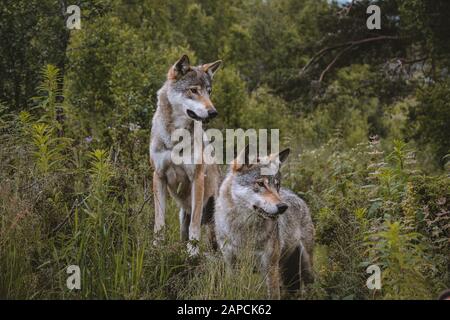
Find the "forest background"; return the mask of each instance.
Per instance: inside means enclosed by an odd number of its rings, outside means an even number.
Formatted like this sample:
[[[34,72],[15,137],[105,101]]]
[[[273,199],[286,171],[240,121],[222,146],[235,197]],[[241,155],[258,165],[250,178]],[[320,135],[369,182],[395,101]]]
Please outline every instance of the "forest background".
[[[212,99],[220,115],[208,126],[219,128],[279,128],[283,146],[292,148],[289,163],[283,169],[283,184],[304,198],[310,207],[316,228],[315,266],[316,282],[293,298],[314,299],[432,299],[450,284],[450,183],[449,179],[450,129],[450,5],[449,1],[403,0],[335,2],[320,0],[160,0],[144,1],[98,0],[91,1],[7,0],[0,3],[0,298],[123,299],[218,299],[265,298],[264,282],[253,270],[252,258],[243,259],[235,274],[227,272],[219,253],[203,256],[195,263],[186,258],[185,246],[180,242],[175,204],[169,206],[167,238],[162,248],[152,247],[153,207],[148,149],[151,119],[156,107],[156,93],[165,80],[167,70],[184,52],[197,64],[223,59],[223,66],[215,77]],[[374,263],[382,269],[382,290],[368,290],[366,267]],[[66,29],[67,7],[73,3],[81,7],[81,30]],[[373,3],[381,8],[381,29],[368,30],[366,8]],[[81,290],[67,290],[67,266],[78,265],[81,271]]]

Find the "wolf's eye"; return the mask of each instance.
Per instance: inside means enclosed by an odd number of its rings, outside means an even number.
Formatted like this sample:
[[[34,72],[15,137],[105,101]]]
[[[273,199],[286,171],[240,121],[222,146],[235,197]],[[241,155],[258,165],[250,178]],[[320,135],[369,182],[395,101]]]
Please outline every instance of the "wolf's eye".
[[[199,94],[198,93],[198,89],[196,88],[190,88],[190,92],[195,95]]]
[[[264,187],[265,186],[264,181],[260,180],[255,182],[257,183],[256,184],[260,187]]]
[[[207,88],[208,95],[211,95],[212,91],[212,89],[211,88]]]

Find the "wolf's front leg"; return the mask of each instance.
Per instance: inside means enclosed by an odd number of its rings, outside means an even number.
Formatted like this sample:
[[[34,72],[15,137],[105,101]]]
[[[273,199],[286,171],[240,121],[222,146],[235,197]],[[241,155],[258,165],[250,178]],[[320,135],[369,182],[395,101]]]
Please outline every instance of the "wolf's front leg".
[[[186,211],[186,210],[182,208],[179,213],[180,227],[180,236],[182,241],[188,241],[189,237],[188,235],[190,220],[190,213]]]
[[[280,299],[280,274],[279,267],[278,263],[274,263],[274,264],[270,266],[267,277],[266,281],[268,289],[268,293],[269,299],[278,300]]]
[[[189,236],[188,251],[191,256],[197,255],[199,251],[198,244],[199,246],[201,227],[201,222],[203,206],[204,190],[204,165],[196,165],[193,181],[192,183],[191,196],[192,201],[191,220],[189,228]]]
[[[268,242],[266,247],[266,251],[263,258],[263,268],[266,274],[266,284],[267,286],[269,299],[280,300],[280,270],[279,266],[280,258],[280,247],[279,240],[271,238]]]
[[[155,212],[154,235],[155,235],[154,244],[159,244],[157,243],[164,239],[163,230],[165,223],[165,211],[166,203],[167,185],[166,180],[158,176],[158,174],[154,171],[153,180],[153,188],[154,198]]]

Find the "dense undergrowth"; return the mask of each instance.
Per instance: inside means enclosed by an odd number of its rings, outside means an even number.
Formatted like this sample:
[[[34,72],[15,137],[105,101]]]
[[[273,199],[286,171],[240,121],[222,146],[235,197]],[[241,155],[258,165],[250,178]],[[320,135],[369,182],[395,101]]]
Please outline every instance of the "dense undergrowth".
[[[100,0],[81,1],[81,30],[67,30],[60,0],[18,0],[0,2],[0,197],[0,298],[133,299],[197,298],[202,299],[266,298],[265,282],[255,270],[250,248],[246,249],[234,272],[227,271],[220,254],[203,249],[200,259],[191,260],[179,240],[178,211],[172,200],[168,206],[165,243],[153,247],[153,218],[152,172],[149,164],[148,149],[151,119],[156,107],[156,93],[166,79],[168,68],[183,54],[188,54],[193,65],[223,59],[223,65],[214,78],[211,100],[220,114],[209,126],[221,129],[280,128],[281,145],[292,149],[281,183],[303,197],[311,209],[316,231],[314,258],[315,283],[287,299],[434,299],[442,289],[450,287],[450,41],[449,0],[362,0],[353,2],[320,0],[180,0],[148,1]],[[367,30],[367,5],[376,3],[381,9],[381,30]],[[373,264],[381,268],[381,290],[368,290],[366,269]],[[78,264],[81,272],[81,290],[67,289],[67,267]]]
[[[208,253],[195,262],[187,258],[184,245],[179,242],[176,209],[172,202],[169,208],[167,238],[161,248],[152,246],[153,211],[150,172],[145,152],[135,152],[130,159],[122,148],[144,148],[148,130],[127,128],[126,145],[112,137],[111,145],[93,141],[91,137],[82,137],[69,127],[75,120],[73,106],[57,104],[57,89],[58,70],[50,65],[43,70],[38,106],[33,111],[10,114],[2,107],[1,130],[0,240],[0,296],[4,298],[115,298],[135,299],[172,298],[265,298],[264,282],[255,271],[249,249],[235,273],[227,271],[219,253]],[[377,135],[349,147],[338,128],[327,142],[319,147],[306,149],[294,155],[283,170],[284,184],[303,196],[311,207],[317,231],[315,255],[316,282],[299,295],[304,299],[432,298],[449,282],[449,215],[450,183],[448,174],[428,174],[422,170],[414,149],[399,139],[386,144]],[[373,291],[366,288],[366,267],[375,263],[382,269],[382,289]],[[66,286],[68,265],[79,265],[82,275],[81,290],[68,290]],[[65,111],[65,122],[57,120],[56,113]]]

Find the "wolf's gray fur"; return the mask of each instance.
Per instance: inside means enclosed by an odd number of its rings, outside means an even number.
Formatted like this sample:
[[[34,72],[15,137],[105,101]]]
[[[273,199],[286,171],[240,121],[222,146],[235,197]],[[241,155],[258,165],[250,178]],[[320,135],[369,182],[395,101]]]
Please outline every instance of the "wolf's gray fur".
[[[169,69],[167,80],[158,92],[158,107],[153,117],[152,124],[150,147],[150,161],[154,169],[153,184],[155,211],[155,219],[154,232],[159,238],[165,223],[165,209],[167,190],[175,200],[180,208],[180,227],[182,240],[193,240],[187,245],[191,254],[196,254],[199,248],[194,244],[200,240],[200,230],[203,208],[211,210],[213,201],[217,194],[220,176],[218,165],[194,164],[187,164],[175,165],[171,159],[171,152],[175,145],[171,138],[173,132],[177,129],[188,129],[193,137],[194,121],[204,121],[216,116],[217,112],[210,100],[212,81],[214,75],[222,61],[192,67],[186,54]],[[214,233],[209,231],[210,241],[214,242]],[[207,212],[211,217],[213,212]]]
[[[280,298],[280,274],[283,278],[282,282],[289,291],[299,289],[301,281],[308,282],[313,281],[312,262],[312,254],[314,242],[314,228],[308,207],[305,202],[291,191],[287,189],[279,187],[281,176],[279,172],[272,176],[261,176],[261,168],[268,164],[237,165],[235,160],[221,186],[216,204],[215,215],[216,237],[220,248],[227,263],[231,266],[240,252],[250,242],[254,243],[255,254],[259,262],[260,270],[265,274],[270,298]],[[268,163],[278,161],[283,162],[289,151],[285,150],[278,155],[270,155]]]

